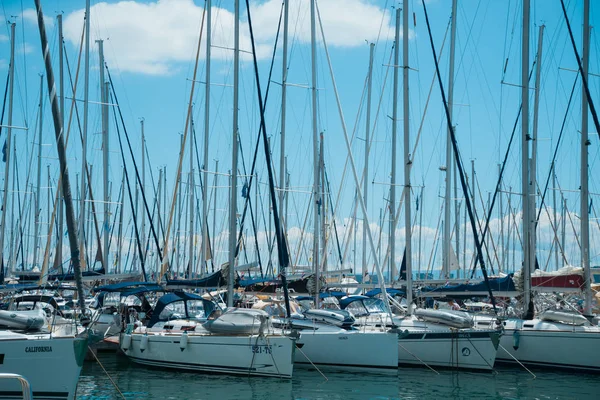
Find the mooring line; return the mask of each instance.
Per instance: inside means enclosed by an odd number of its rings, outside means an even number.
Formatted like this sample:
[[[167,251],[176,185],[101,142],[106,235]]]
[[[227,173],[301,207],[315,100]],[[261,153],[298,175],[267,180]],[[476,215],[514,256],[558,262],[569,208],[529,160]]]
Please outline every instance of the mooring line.
[[[88,349],[92,354],[97,362],[101,367],[106,374],[117,391],[121,397],[121,398],[125,399],[125,397],[116,383],[108,372],[103,365],[89,345],[88,344]]]

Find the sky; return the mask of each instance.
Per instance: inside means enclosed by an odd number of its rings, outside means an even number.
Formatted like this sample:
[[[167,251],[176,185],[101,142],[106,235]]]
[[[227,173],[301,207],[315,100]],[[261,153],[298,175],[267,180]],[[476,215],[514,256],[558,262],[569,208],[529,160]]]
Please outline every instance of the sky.
[[[199,33],[203,26],[192,111],[200,158],[203,152],[205,114],[206,24],[202,25],[205,4],[204,0],[91,1],[88,155],[96,201],[102,196],[102,170],[99,60],[96,40],[103,39],[106,62],[139,168],[142,153],[140,120],[144,120],[148,159],[146,192],[152,205],[155,197],[149,182],[151,171],[156,185],[160,169],[167,169],[166,205],[171,205],[181,137],[185,127]],[[369,60],[369,43],[374,43],[367,214],[377,247],[381,236],[381,263],[388,243],[393,100],[393,47],[397,2],[378,0],[319,0],[318,5],[325,44],[316,21],[317,131],[323,134],[324,161],[334,206],[328,206],[329,225],[333,208],[345,265],[361,271],[363,212],[354,212],[356,185],[348,164],[343,125],[352,141],[352,154],[359,176],[365,166],[366,104],[365,91]],[[471,161],[476,173],[476,209],[480,219],[493,191],[520,105],[522,2],[517,0],[499,2],[458,0],[453,123],[463,164],[472,187]],[[409,120],[412,167],[413,270],[440,269],[447,126],[439,86],[433,81],[435,68],[421,1],[411,0],[409,4]],[[285,151],[290,185],[286,210],[288,238],[294,264],[310,264],[312,228],[311,193],[313,168],[310,1],[291,0],[290,8]],[[209,229],[214,222],[215,257],[217,265],[227,260],[228,175],[231,169],[233,82],[233,1],[212,1],[212,11],[209,140],[209,191],[216,190],[217,202],[210,205]],[[537,180],[543,191],[575,78],[576,63],[559,0],[531,1],[530,69],[536,57],[540,25],[544,25],[539,111]],[[39,74],[44,72],[33,1],[0,0],[3,20],[16,23],[16,71],[13,124],[30,130],[14,130],[20,190],[21,214],[10,218],[12,226],[19,223],[31,232],[31,191],[23,189],[26,180],[33,187],[37,174],[36,123],[39,113]],[[544,268],[581,264],[579,245],[581,86],[578,80],[556,159],[557,188],[552,185],[538,223],[539,259]],[[249,1],[263,97],[270,88],[264,116],[278,178],[281,132],[282,33],[274,53],[282,0]],[[497,204],[491,225],[489,267],[510,272],[520,267],[520,122],[504,173],[501,212]],[[260,120],[247,11],[242,2],[240,36],[239,134],[245,168],[238,167],[241,182],[249,172]],[[65,49],[74,80],[84,21],[84,1],[42,1],[55,74],[58,68],[57,14],[63,14]],[[448,88],[451,6],[450,0],[427,0],[426,2],[445,92]],[[58,172],[47,87],[44,88],[42,148],[43,160],[42,187],[55,189]],[[592,208],[590,216],[592,266],[600,263],[600,231],[594,203],[600,191],[594,171],[598,161],[598,137],[590,117],[589,171]],[[265,243],[273,228],[268,216],[267,175],[263,153],[257,161],[258,192],[251,191],[259,206],[254,215],[264,263],[268,256]],[[111,221],[115,221],[123,170],[117,135],[113,108],[111,104],[109,133],[111,198]],[[458,264],[471,266],[473,242],[469,228],[465,237],[464,200],[460,186],[455,197],[460,204]],[[402,68],[399,68],[396,205],[403,187],[403,135]],[[578,49],[581,53],[583,0],[566,0],[566,6]],[[557,193],[558,237],[565,225],[564,254],[557,263],[549,251],[555,247],[552,230],[553,194]],[[188,212],[176,210],[174,222],[176,249],[184,260]],[[81,175],[81,141],[72,139],[67,148],[73,186]],[[9,23],[0,32],[0,77],[7,77],[10,53]],[[133,254],[131,207],[126,200],[123,232],[125,253]],[[186,211],[189,156],[189,144],[183,159],[182,194],[174,203]],[[405,242],[403,211],[396,229],[396,267],[400,264]],[[590,73],[600,73],[596,29],[591,30]],[[328,259],[331,266],[339,266],[334,233],[329,233]],[[41,194],[41,231],[47,230],[48,193]],[[247,223],[247,251],[244,256],[255,260],[253,228]],[[329,54],[344,118],[342,125],[327,59]],[[592,99],[600,103],[598,77],[589,76]],[[600,8],[592,1],[590,25],[599,25]],[[83,99],[83,59],[76,98]],[[530,127],[533,122],[534,90],[530,90]],[[130,155],[125,156],[130,178],[134,172]],[[116,263],[116,240],[111,243],[111,260]],[[73,138],[79,138],[75,115],[72,124]],[[360,228],[352,235],[355,214]],[[274,62],[272,77],[268,82],[270,62]],[[31,233],[24,242],[32,249]],[[83,102],[76,102],[81,119]],[[369,251],[369,270],[374,261]],[[563,217],[562,196],[567,207]]]

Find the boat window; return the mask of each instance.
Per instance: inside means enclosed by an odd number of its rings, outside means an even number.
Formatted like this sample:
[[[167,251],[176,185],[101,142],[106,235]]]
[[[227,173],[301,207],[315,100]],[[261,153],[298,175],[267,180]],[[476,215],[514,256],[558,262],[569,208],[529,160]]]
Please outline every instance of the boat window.
[[[368,315],[369,313],[361,301],[352,301],[346,308],[346,310],[350,312],[355,316],[357,316]]]
[[[187,303],[188,313],[190,318],[201,319],[207,318],[206,313],[204,308],[204,304],[202,300],[189,300]]]
[[[181,319],[186,317],[185,310],[184,301],[178,301],[167,305],[161,312],[159,316],[159,320],[164,320]]]
[[[116,292],[114,293],[107,293],[104,295],[103,304],[105,306],[113,306],[118,307],[120,302],[121,293]]]
[[[30,301],[23,301],[25,302],[21,302],[17,303],[16,311],[29,311],[34,309],[34,303]]]
[[[385,311],[383,305],[382,300],[377,298],[369,298],[371,299],[367,299],[363,300],[365,306],[368,311],[368,312],[373,313],[383,312]]]

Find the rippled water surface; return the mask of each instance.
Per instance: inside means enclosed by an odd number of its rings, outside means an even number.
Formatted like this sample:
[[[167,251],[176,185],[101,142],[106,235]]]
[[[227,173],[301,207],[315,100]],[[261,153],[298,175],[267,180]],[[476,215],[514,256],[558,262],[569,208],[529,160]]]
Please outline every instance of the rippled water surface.
[[[126,357],[108,353],[99,353],[99,360],[127,399],[310,399],[338,400],[355,399],[585,399],[600,399],[600,376],[574,373],[559,373],[548,370],[534,370],[537,379],[521,368],[500,367],[495,373],[483,373],[438,371],[439,375],[427,369],[415,368],[401,368],[394,374],[380,374],[361,372],[322,371],[327,380],[315,369],[295,368],[293,380],[281,380],[270,378],[238,377],[146,368],[129,362]],[[121,398],[102,367],[96,362],[86,361],[79,383],[77,399],[116,399]]]

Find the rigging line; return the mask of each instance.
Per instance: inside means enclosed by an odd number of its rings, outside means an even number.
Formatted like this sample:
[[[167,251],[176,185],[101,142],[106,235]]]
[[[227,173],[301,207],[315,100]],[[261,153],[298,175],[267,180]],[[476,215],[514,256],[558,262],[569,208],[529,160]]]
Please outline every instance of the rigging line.
[[[204,166],[204,168],[201,168],[197,140],[197,136],[195,130],[195,125],[192,125],[192,139],[194,140],[194,144],[196,156],[196,161],[199,173],[200,190],[202,194],[204,194],[203,185],[205,184],[203,183],[201,170],[208,168],[208,166]],[[202,246],[208,246],[208,251],[211,256],[211,265],[214,270],[214,262],[213,251],[209,226],[208,221],[208,214],[205,216],[207,220],[202,220],[201,229],[204,224],[206,225],[207,238],[202,238]],[[206,260],[200,260],[202,264],[203,268]],[[208,200],[203,198],[202,198],[203,203]],[[205,256],[207,255],[205,252]]]
[[[149,165],[148,172],[149,172],[152,185],[153,192],[155,199],[158,198],[157,189],[157,185],[155,182],[151,164],[150,157],[146,143],[142,143],[142,152],[145,152],[147,161]],[[152,231],[149,231],[147,237],[145,236],[145,232],[142,232],[145,243],[145,256],[147,256],[147,252],[149,247],[149,243],[151,238]],[[154,224],[153,216],[154,217],[156,206],[156,201],[153,204],[152,214],[148,221],[151,226]],[[159,232],[159,236],[162,233],[164,237],[164,229],[163,225],[157,222]],[[140,187],[142,192],[142,197],[144,192],[144,188],[138,183]]]
[[[286,312],[289,319],[291,316],[289,297],[287,285],[286,270],[289,264],[289,255],[281,225],[281,221],[279,215],[275,190],[275,184],[270,151],[266,131],[264,111],[264,106],[259,76],[254,35],[251,19],[249,0],[245,0],[247,12],[249,30],[251,39],[254,71],[256,82],[257,95],[260,111],[260,122],[267,168],[269,183],[269,188],[273,211],[273,216],[276,233],[277,241],[279,267],[284,295]]]
[[[110,71],[107,65],[105,65],[111,88],[111,96],[114,97],[114,101],[117,105],[120,119],[133,163],[137,181],[141,189],[142,198],[148,218],[152,221],[152,215],[151,217],[146,197],[142,184],[138,168],[136,163],[131,144],[122,113],[115,90],[114,85]],[[150,221],[150,227],[152,235],[154,239],[160,261],[162,262],[163,256],[161,248],[159,244],[158,237],[154,225]],[[125,161],[123,156],[123,163],[125,169]],[[116,119],[116,111],[113,109]],[[129,188],[129,181],[127,177],[128,183],[128,190]],[[118,131],[118,124],[116,124],[117,128]],[[120,142],[120,135],[119,140]]]
[[[166,227],[166,232],[164,236],[164,249],[163,249],[165,257],[161,259],[160,272],[157,278],[159,282],[170,268],[168,256],[169,237],[175,209],[176,201],[181,174],[183,159],[185,152],[185,148],[189,125],[192,119],[193,99],[195,85],[199,59],[203,29],[205,21],[206,9],[205,5],[202,15],[202,20],[198,39],[198,43],[196,52],[194,69],[191,86],[183,134],[183,139],[181,143],[180,152],[175,179],[172,198],[170,206],[169,215]],[[165,198],[166,196],[166,176],[165,178]],[[162,255],[160,251],[159,249],[159,255]]]
[[[451,135],[451,140],[462,188],[465,195],[465,202],[472,228],[474,240],[476,245],[477,253],[481,269],[492,304],[495,313],[497,314],[496,303],[494,296],[489,283],[485,262],[483,258],[482,249],[475,221],[471,202],[468,196],[468,189],[465,178],[462,162],[458,148],[455,134],[448,108],[444,87],[441,80],[441,76],[433,39],[425,1],[422,1],[429,37],[441,94],[447,122]]]
[[[255,245],[257,253],[258,261],[261,275],[261,279],[264,279],[264,275],[262,261],[260,251],[259,252],[258,234],[253,211],[250,198],[251,198],[251,196],[248,192],[248,200],[250,212],[252,226],[254,233]]]
[[[563,209],[565,213],[565,217],[567,216],[571,219],[571,216],[566,204],[566,199],[564,195],[564,193],[560,185],[560,183],[558,179],[557,178],[556,183],[558,186],[559,193],[561,196],[561,202],[563,205]],[[563,235],[566,235],[566,221],[563,220],[562,215],[561,217],[561,225],[563,225]],[[570,265],[566,259],[565,249],[564,249],[562,245],[561,244],[561,248],[563,253],[562,255],[565,260],[566,265]],[[576,232],[574,230],[574,234],[577,241],[578,239]]]
[[[558,228],[559,227],[555,226],[555,222],[551,216],[547,205],[543,204],[539,206],[545,210],[549,220],[551,229],[554,235],[552,241],[557,243],[559,245],[557,246],[560,251],[565,264],[569,265],[568,264],[567,260],[564,254],[564,250],[558,239]],[[549,259],[551,255],[552,257],[552,253],[550,250],[549,252]],[[539,190],[539,184],[538,186],[538,192]]]
[[[113,112],[115,124],[120,151],[125,177],[127,183],[128,195],[134,223],[135,237],[140,258],[140,264],[144,280],[146,282],[148,281],[145,266],[145,260],[144,253],[142,249],[142,244],[140,240],[139,232],[137,224],[137,214],[135,208],[131,190],[131,186],[128,174],[124,153],[118,121],[115,108],[113,106]],[[114,96],[114,102],[118,104],[117,98],[112,85],[112,80],[109,75],[112,90],[109,93],[112,102]],[[137,168],[134,159],[134,165],[137,174]],[[125,135],[127,136],[125,127],[123,126]],[[116,105],[119,109],[119,113],[121,113],[120,106]],[[157,250],[160,256],[160,248],[157,248]],[[144,192],[142,189],[142,196],[144,199]]]
[[[264,101],[261,105],[263,109],[266,108],[268,98],[270,90],[270,86],[272,81],[272,74],[274,66],[275,57],[280,30],[283,11],[283,4],[282,4],[276,36],[272,55]],[[261,130],[265,128],[261,124],[255,147],[253,159],[250,174],[246,174],[245,167],[243,160],[243,151],[242,154],[242,161],[245,175],[250,175],[247,184],[247,190],[249,194],[252,187],[252,183],[254,179],[254,175],[256,168],[256,164],[260,142],[261,136]],[[240,231],[236,247],[235,257],[237,257],[239,250],[239,245],[243,229],[248,206],[248,202],[245,201],[244,208],[240,222]],[[258,76],[257,81],[258,83]],[[241,150],[241,143],[240,148]]]
[[[77,65],[74,85],[71,78],[71,88],[73,92],[73,99],[70,107],[68,124],[66,128],[65,147],[65,152],[68,146],[72,123],[73,115],[73,111],[75,104],[75,94],[79,81],[79,76],[85,31],[85,24],[83,24],[80,42]],[[47,238],[39,283],[44,283],[48,275],[48,259],[50,251],[51,241],[51,235],[49,234]],[[55,195],[52,216],[49,223],[49,227],[48,231],[52,232],[58,206],[60,203],[62,207],[62,201],[59,203],[59,197],[60,190],[57,190]],[[61,188],[63,176],[63,170],[59,170],[59,178],[56,186]],[[58,251],[55,260],[55,265],[59,261],[62,271],[62,260],[58,260]],[[67,70],[70,71],[68,59],[65,51],[65,60],[67,64]],[[60,139],[64,133],[65,128],[63,123],[63,130],[59,135]]]
[[[416,157],[417,148],[420,141],[427,112],[429,105],[429,103],[435,82],[436,76],[434,72],[429,90],[425,106],[423,110],[423,114],[411,153],[413,156],[409,167],[411,171]],[[395,215],[400,215],[404,203],[405,195],[405,191],[403,190],[400,195],[399,203]],[[439,53],[441,56],[447,37],[448,32],[451,25],[451,20],[449,20],[446,29],[444,37]],[[391,246],[388,244],[382,265],[386,265],[391,253]],[[393,229],[396,229],[399,219],[397,217]],[[433,152],[429,162],[430,166],[433,158]],[[387,214],[389,207],[386,207],[385,213]],[[379,245],[381,242],[381,235],[379,239]]]
[[[23,210],[21,206],[20,186],[19,179],[19,174],[17,168],[18,163],[17,161],[16,142],[14,145],[14,169],[16,178],[17,194],[17,205],[19,209],[18,225],[19,229],[19,244],[16,250],[15,260],[19,258],[19,253],[21,253],[22,258],[22,262],[23,270],[25,267],[24,261],[23,246],[23,230],[21,225],[23,222]]]
[[[0,118],[0,138],[2,133],[2,128],[4,120],[5,111],[6,107],[6,101],[8,92],[10,75],[8,73],[5,87],[5,91],[4,93],[2,110]]]
[[[129,271],[133,271],[133,264],[136,260],[136,256],[135,251],[133,257],[131,264],[129,264],[129,260],[131,252],[131,247],[134,241],[132,240],[127,240],[129,241],[129,245],[127,251],[127,255],[125,261],[122,265],[123,265],[123,273],[126,273],[127,269],[127,266],[130,265]],[[132,230],[131,235],[135,234],[134,233],[134,228],[132,225],[131,232]]]
[[[518,112],[514,123],[511,135],[504,157],[501,168],[491,202],[490,207],[487,214],[485,226],[481,238],[482,242],[485,243],[485,237],[488,232],[490,223],[493,213],[494,207],[496,202],[497,196],[500,191],[505,168],[507,163],[513,141],[517,130],[518,124],[522,111],[522,102],[519,106]],[[537,59],[533,64],[529,73],[528,82],[531,80]],[[471,274],[472,279],[474,276],[477,264],[474,262]],[[475,182],[473,182],[473,193],[475,189]]]
[[[578,65],[579,72],[580,72],[587,99],[589,104],[588,106],[593,118],[593,119],[597,134],[598,134],[600,138],[600,124],[592,98],[590,94],[587,78],[583,72],[582,62],[577,49],[571,27],[570,23],[564,3],[564,0],[560,0],[565,20],[569,33],[573,49]],[[585,109],[584,112],[588,112]]]
[[[539,222],[542,210],[541,208],[544,203],[545,198],[549,185],[550,179],[555,167],[555,163],[558,151],[560,146],[564,131],[565,126],[569,112],[570,107],[574,94],[579,76],[579,72],[575,78],[566,109],[561,128],[555,149],[553,155],[549,172],[546,181],[544,189],[541,200],[540,209],[538,213],[537,217],[535,221],[536,227]]]
[[[91,204],[92,215],[93,217],[94,226],[96,233],[97,249],[102,250],[101,238],[98,223],[95,207],[95,204],[92,189],[91,177],[89,165],[86,165],[85,169],[87,186],[88,188]],[[83,136],[80,117],[79,115],[77,103],[74,100],[72,104],[73,104],[77,121],[77,125],[79,132],[80,139],[83,145]],[[90,265],[85,252],[85,247],[87,243],[85,233],[85,229],[84,232],[81,232],[82,238],[82,245],[88,266]],[[67,62],[67,69],[71,86],[73,87],[72,75],[69,67],[68,58],[65,51],[65,59]],[[103,267],[105,263],[100,253],[100,257]],[[80,218],[85,218],[85,216],[81,215]]]
[[[124,204],[124,192],[123,194],[124,189],[122,185],[120,185],[119,193],[118,198],[118,202],[114,212],[115,216],[114,217],[112,226],[110,230],[108,248],[110,249],[112,242],[114,234],[115,226],[117,225],[116,221],[119,213],[119,208],[123,206]],[[108,226],[104,226],[103,229],[108,229]],[[106,271],[108,274],[108,269]]]
[[[335,215],[332,208],[332,216],[333,226],[335,237],[338,252],[338,256],[340,260],[340,265],[342,266],[343,265],[343,261],[338,232]],[[331,194],[331,189],[330,182],[328,176],[327,171],[324,167],[325,180],[328,188],[327,193],[327,195],[329,199],[330,204],[332,203]]]

